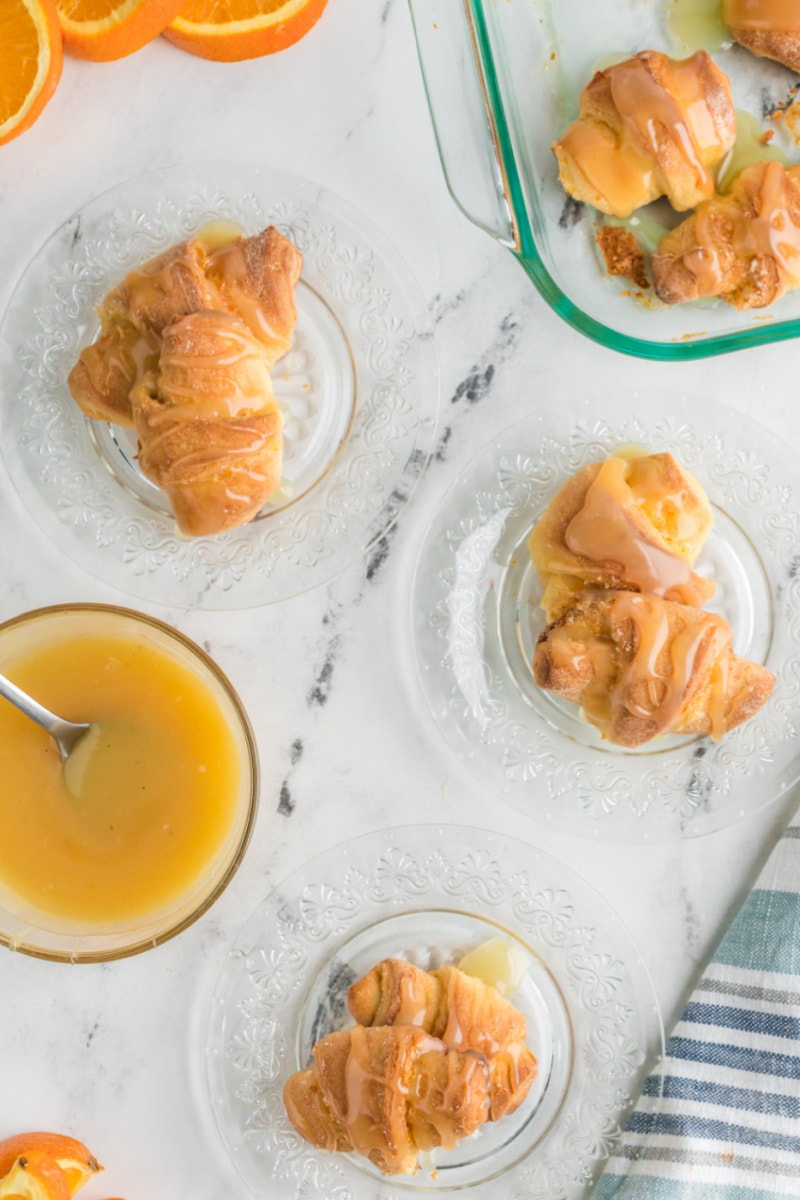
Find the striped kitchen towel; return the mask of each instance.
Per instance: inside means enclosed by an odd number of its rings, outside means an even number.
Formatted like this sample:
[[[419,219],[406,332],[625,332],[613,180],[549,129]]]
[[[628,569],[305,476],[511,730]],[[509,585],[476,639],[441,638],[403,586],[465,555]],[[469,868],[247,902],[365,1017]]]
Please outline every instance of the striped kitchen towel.
[[[593,1200],[769,1200],[779,1197],[800,1197],[800,823],[786,828],[755,885],[720,944],[667,1043],[663,1076],[651,1074],[594,1194]]]

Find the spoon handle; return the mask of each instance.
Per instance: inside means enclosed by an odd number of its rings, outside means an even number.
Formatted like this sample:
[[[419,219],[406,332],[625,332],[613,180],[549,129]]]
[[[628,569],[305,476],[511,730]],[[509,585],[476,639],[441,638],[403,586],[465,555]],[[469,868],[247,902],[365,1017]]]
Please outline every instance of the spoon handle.
[[[66,721],[54,714],[15,685],[11,680],[0,674],[0,695],[7,700],[58,740],[60,736],[74,728],[73,723]]]

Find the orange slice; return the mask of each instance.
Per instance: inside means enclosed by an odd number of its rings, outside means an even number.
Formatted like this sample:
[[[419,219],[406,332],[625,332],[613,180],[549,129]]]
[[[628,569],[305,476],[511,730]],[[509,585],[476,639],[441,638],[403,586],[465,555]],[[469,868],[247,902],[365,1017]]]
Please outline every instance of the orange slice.
[[[0,1142],[0,1198],[8,1194],[2,1190],[3,1178],[14,1166],[23,1162],[30,1172],[50,1171],[52,1167],[64,1177],[68,1195],[72,1196],[91,1178],[103,1169],[84,1144],[65,1135],[43,1132],[35,1132],[15,1136]]]
[[[60,19],[65,50],[73,56],[94,61],[110,61],[124,57],[136,51],[163,31],[179,12],[186,0],[55,0]]]
[[[53,0],[3,0],[0,4],[0,144],[8,142],[33,124],[55,90],[61,74],[62,64],[62,45],[57,13]]]
[[[316,24],[328,0],[185,0],[180,12],[164,33],[167,38],[182,49],[199,56],[218,61],[237,61],[258,57],[281,50],[300,40]]]

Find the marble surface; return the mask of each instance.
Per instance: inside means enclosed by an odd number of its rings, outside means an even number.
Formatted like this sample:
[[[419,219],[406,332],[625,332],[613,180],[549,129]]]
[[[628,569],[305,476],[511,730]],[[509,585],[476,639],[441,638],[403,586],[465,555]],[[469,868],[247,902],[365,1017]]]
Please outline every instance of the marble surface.
[[[261,805],[255,835],[242,869],[215,907],[183,935],[151,953],[117,964],[70,968],[4,952],[0,960],[0,1137],[33,1128],[64,1129],[82,1136],[109,1167],[91,1194],[223,1200],[243,1193],[209,1117],[202,1058],[206,1001],[227,945],[248,914],[278,879],[342,838],[403,822],[456,820],[522,837],[564,861],[593,884],[626,921],[650,968],[667,1025],[784,816],[777,806],[708,838],[658,847],[598,845],[543,829],[478,787],[431,728],[408,661],[408,602],[415,551],[447,484],[491,434],[525,412],[582,388],[670,393],[671,388],[715,396],[800,446],[800,413],[792,385],[798,348],[790,343],[678,367],[624,359],[582,339],[547,309],[510,255],[469,224],[453,205],[442,178],[415,53],[409,15],[403,0],[331,0],[322,22],[303,42],[276,58],[229,66],[193,59],[160,40],[121,63],[97,66],[67,59],[59,91],[33,130],[0,151],[0,308],[33,252],[56,226],[92,195],[142,171],[179,162],[262,162],[318,181],[367,212],[401,248],[430,306],[437,329],[442,381],[441,420],[436,451],[415,497],[386,542],[327,586],[282,604],[235,614],[146,606],[206,646],[235,682],[257,730],[262,764]],[[131,601],[92,579],[62,556],[31,521],[4,474],[0,476],[0,619],[58,600]]]

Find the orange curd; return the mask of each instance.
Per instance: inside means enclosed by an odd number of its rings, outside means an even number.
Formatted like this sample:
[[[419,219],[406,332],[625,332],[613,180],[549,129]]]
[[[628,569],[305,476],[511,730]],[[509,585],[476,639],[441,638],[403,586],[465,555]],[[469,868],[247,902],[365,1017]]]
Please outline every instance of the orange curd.
[[[80,742],[65,776],[56,745],[43,730],[2,699],[0,705],[0,883],[9,907],[25,906],[65,921],[104,927],[141,921],[178,903],[213,870],[222,849],[234,837],[240,817],[243,766],[240,745],[211,687],[192,668],[185,648],[180,661],[143,637],[86,633],[39,646],[0,664],[5,674],[56,713],[72,720],[98,722],[99,731]]]

